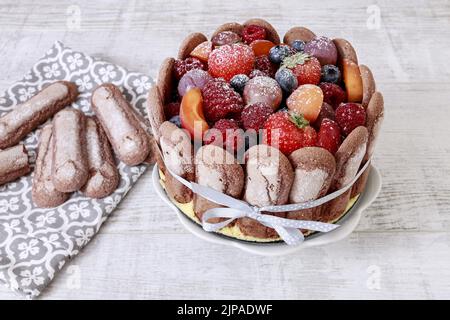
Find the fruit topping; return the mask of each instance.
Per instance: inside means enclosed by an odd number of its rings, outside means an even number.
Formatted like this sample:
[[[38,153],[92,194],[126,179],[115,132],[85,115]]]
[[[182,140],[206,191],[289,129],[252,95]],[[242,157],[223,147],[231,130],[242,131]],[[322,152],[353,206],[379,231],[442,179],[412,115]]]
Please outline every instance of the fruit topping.
[[[285,112],[279,111],[279,112],[272,114],[267,120],[264,126],[263,142],[277,148],[286,155],[288,155],[297,149],[309,146],[315,146],[317,139],[317,133],[309,124],[307,120],[301,115],[299,115],[294,112]]]
[[[179,115],[180,111],[180,103],[178,102],[172,102],[168,104],[167,104],[164,109],[165,113],[165,117],[168,119],[172,118],[174,116]]]
[[[269,56],[258,56],[260,57],[256,57],[255,61],[254,68],[255,69],[262,71],[266,75],[273,78],[278,68],[278,66],[270,61],[268,57]]]
[[[206,41],[200,44],[196,47],[194,49],[190,54],[191,57],[194,57],[198,59],[203,62],[207,63],[208,62],[209,54],[211,53],[212,49],[212,44],[210,41]]]
[[[201,90],[197,88],[193,88],[186,93],[183,97],[181,104],[180,113],[181,124],[183,128],[187,130],[193,139],[200,140],[202,139],[203,135],[209,127],[205,119],[203,112],[203,102]]]
[[[347,59],[343,59],[342,64],[342,73],[343,79],[346,89],[349,102],[361,102],[363,97],[363,87],[361,75],[360,70],[358,65],[352,61]]]
[[[322,65],[331,64],[335,65],[337,61],[337,50],[335,45],[332,40],[323,36],[319,36],[321,37],[316,37],[306,43],[305,45],[304,52],[316,57]]]
[[[297,52],[303,52],[305,48],[305,42],[301,40],[294,40],[291,45],[293,49]]]
[[[181,122],[180,116],[178,115],[174,116],[169,119],[170,122],[174,124],[178,127],[180,128],[182,127]]]
[[[317,137],[317,146],[323,148],[327,150],[334,155],[337,151],[340,145],[341,141],[341,131],[339,125],[335,121],[328,119],[324,119],[321,123],[319,131]]]
[[[230,81],[230,85],[232,86],[234,90],[242,94],[243,91],[245,86],[250,79],[247,75],[241,74],[240,74],[233,76],[233,77]]]
[[[253,51],[249,46],[242,44],[233,44],[231,45],[227,45],[221,46],[213,50],[209,56],[208,64],[209,68],[209,72],[213,77],[217,78],[221,77],[228,81],[235,75],[240,74],[244,74],[248,75],[253,69],[255,58]]]
[[[290,69],[296,77],[299,85],[308,84],[312,84],[316,85],[320,82],[321,74],[321,67],[320,63],[316,58],[305,53],[300,52],[295,54],[284,59],[281,67]]]
[[[281,68],[275,73],[275,78],[278,83],[283,90],[285,92],[290,94],[293,91],[298,87],[298,83],[297,78],[290,69],[285,68]]]
[[[329,119],[335,121],[335,111],[333,107],[327,103],[325,102],[324,101],[321,107],[321,110],[318,117],[314,123],[314,127],[318,130],[319,129],[321,124],[324,119]]]
[[[245,143],[243,130],[239,128],[239,127],[235,120],[229,119],[221,119],[216,122],[213,127],[206,132],[204,136],[204,144],[212,144],[220,146],[224,148],[228,151],[233,153],[243,147]]]
[[[244,106],[242,98],[228,83],[221,79],[213,79],[206,84],[202,91],[203,95],[203,110],[207,120],[210,121],[215,122],[222,119],[233,117],[240,113]]]
[[[206,69],[204,63],[199,60],[199,59],[193,57],[189,57],[183,60],[176,60],[174,64],[174,72],[175,76],[179,81],[183,75],[187,72],[191,70],[197,69],[201,69],[205,70]]]
[[[253,41],[258,40],[262,40],[266,39],[267,34],[266,29],[262,27],[257,25],[248,25],[243,28],[242,33],[242,37],[245,43],[250,45]]]
[[[258,130],[263,128],[264,124],[269,116],[273,113],[273,109],[268,105],[264,103],[258,102],[260,103],[256,103],[248,105],[244,108],[241,114],[241,121],[243,126],[245,130],[252,129],[258,132]]]
[[[264,77],[269,76],[266,73],[260,70],[256,69],[255,69],[249,74],[249,78],[252,79],[256,77]]]
[[[295,52],[292,48],[287,45],[276,45],[269,50],[269,60],[274,63],[277,64],[281,64],[285,58],[295,53]]]
[[[304,116],[304,118],[312,123],[316,120],[320,112],[323,101],[323,94],[321,89],[317,86],[309,84],[305,84],[298,87],[289,97],[286,102],[288,109]]]
[[[231,31],[224,31],[217,34],[213,37],[211,41],[213,46],[220,46],[230,44],[238,43],[242,41],[241,37],[236,33]]]
[[[275,46],[276,45],[272,42],[268,40],[254,40],[250,45],[256,57],[257,56],[266,56],[268,55],[271,48]]]
[[[319,84],[319,86],[321,89],[323,93],[324,99],[325,102],[329,104],[335,109],[343,102],[346,100],[347,96],[345,91],[338,85],[333,83],[324,82]]]
[[[260,102],[269,105],[274,111],[278,108],[281,102],[282,98],[282,91],[276,80],[266,76],[259,76],[249,80],[244,89],[243,96],[246,105]]]
[[[324,82],[328,82],[337,84],[339,82],[341,75],[339,68],[334,65],[329,64],[322,66],[321,77],[321,81]]]
[[[209,74],[208,72],[200,69],[195,69],[186,73],[180,80],[178,86],[178,92],[181,97],[188,91],[192,88],[198,87],[196,88],[202,89],[209,81],[213,79]]]
[[[364,108],[360,104],[354,103],[344,103],[339,105],[335,112],[336,120],[345,135],[350,134],[356,127],[360,126],[364,126],[366,122],[366,113]]]

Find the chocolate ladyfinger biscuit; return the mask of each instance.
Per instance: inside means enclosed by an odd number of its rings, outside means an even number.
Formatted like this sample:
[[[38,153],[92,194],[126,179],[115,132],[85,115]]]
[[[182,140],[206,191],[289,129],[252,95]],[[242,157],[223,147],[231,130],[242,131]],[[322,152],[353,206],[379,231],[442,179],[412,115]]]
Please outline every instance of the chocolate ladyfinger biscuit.
[[[349,184],[358,172],[361,163],[366,152],[368,137],[368,132],[366,128],[361,126],[354,129],[347,137],[341,145],[335,155],[336,161],[336,172],[334,176],[331,188],[331,191],[336,191]],[[350,199],[351,193],[351,188],[347,192],[324,205],[321,215],[321,221],[328,222],[336,222],[345,212],[346,207]]]
[[[166,121],[160,127],[160,145],[165,161],[165,165],[176,174],[189,181],[194,181],[195,175],[195,169],[193,151],[193,146],[189,135],[183,130],[179,128],[173,123]],[[192,191],[177,180],[166,170],[165,175],[166,178],[165,183],[166,190],[170,197],[181,203],[189,203],[192,199]]]
[[[280,38],[276,30],[270,23],[263,19],[255,18],[254,19],[250,19],[246,21],[243,25],[244,27],[250,25],[256,25],[262,27],[266,30],[266,39],[274,43],[275,44],[279,44],[280,42]]]
[[[0,118],[0,149],[6,148],[15,145],[29,133],[61,109],[75,101],[78,94],[76,85],[70,82],[64,81],[59,81],[49,85],[23,104],[18,105],[11,111]]]
[[[243,25],[239,24],[241,23],[233,22],[229,22],[231,23],[227,23],[223,24],[216,29],[212,35],[211,38],[212,40],[218,33],[226,31],[230,31],[235,33],[241,36],[242,35]]]
[[[363,88],[363,95],[362,104],[365,109],[366,109],[372,96],[376,90],[376,84],[373,75],[371,71],[367,66],[363,65],[359,65],[360,72],[362,80]]]
[[[288,203],[289,194],[294,178],[294,173],[288,158],[277,149],[267,145],[262,144],[253,146],[247,151],[245,156],[246,162],[246,174],[244,195],[243,199],[252,205],[259,207],[274,205],[280,205]],[[240,218],[236,222],[243,234],[250,236],[261,238],[272,238],[277,237],[276,231],[272,228],[267,227],[253,219],[247,218]],[[282,212],[278,213],[264,212],[270,214],[281,217],[285,217],[286,213]]]
[[[341,65],[343,59],[348,59],[352,61],[356,64],[358,64],[358,60],[356,52],[352,45],[351,46],[350,42],[344,39],[336,38],[338,39],[333,39],[333,41],[336,47],[338,54],[338,61]]]
[[[118,87],[110,83],[99,86],[95,89],[92,95],[91,102],[92,107],[108,138],[112,146],[117,157],[127,165],[132,166],[142,163],[147,157],[150,151],[150,142],[147,134],[137,119],[130,105],[123,96]]]
[[[111,148],[106,135],[96,117],[88,117],[86,120],[86,143],[89,174],[88,180],[81,190],[86,196],[93,198],[102,198],[111,194],[117,188],[119,181],[119,174],[113,157]]]
[[[233,155],[222,148],[214,145],[206,145],[199,148],[195,156],[195,179],[198,184],[209,187],[213,189],[239,199],[241,196],[244,184],[244,171]],[[206,210],[221,206],[215,203],[209,201],[195,193],[194,196],[194,211],[196,215],[200,220]],[[218,221],[218,219],[212,219],[208,222]]]
[[[52,180],[56,189],[61,192],[73,192],[79,190],[86,182],[88,178],[88,168],[86,146],[86,133],[85,135],[86,118],[82,112],[76,109],[68,108],[57,113],[53,119],[52,126],[53,151],[52,170]]]
[[[53,144],[52,131],[52,124],[48,124],[41,130],[35,168],[33,176],[32,191],[32,198],[35,205],[42,208],[55,207],[60,205],[66,201],[70,194],[61,192],[56,189],[52,181]]]
[[[307,42],[313,39],[316,35],[310,30],[304,27],[297,27],[299,26],[291,28],[287,31],[283,39],[283,43],[290,45],[292,45],[293,40],[301,40],[305,42]]]
[[[291,189],[289,198],[291,203],[302,203],[308,201],[317,199],[327,194],[332,182],[336,169],[336,162],[334,156],[325,149],[317,147],[306,147],[295,151],[288,157],[294,168],[295,176],[293,184]],[[289,212],[286,216],[291,219],[306,220],[315,220],[319,218],[321,206],[313,208]]]
[[[184,39],[180,46],[178,54],[178,59],[184,59],[188,57],[189,57],[190,53],[200,44],[208,40],[206,36],[204,34],[200,33],[191,33]]]
[[[4,150],[0,150],[0,185],[7,183],[27,174],[30,172],[30,167],[28,161],[28,155],[27,151],[23,145],[18,145]]]

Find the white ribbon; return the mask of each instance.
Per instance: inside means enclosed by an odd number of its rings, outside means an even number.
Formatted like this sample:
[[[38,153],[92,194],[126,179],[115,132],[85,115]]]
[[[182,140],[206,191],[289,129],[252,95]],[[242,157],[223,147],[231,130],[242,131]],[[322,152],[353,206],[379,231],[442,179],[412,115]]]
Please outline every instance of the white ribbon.
[[[166,168],[172,176],[195,193],[213,202],[226,207],[227,208],[213,208],[206,211],[202,217],[202,226],[205,231],[210,232],[216,231],[228,225],[236,219],[246,217],[253,219],[266,226],[275,229],[281,239],[289,245],[298,245],[304,240],[304,236],[299,229],[303,229],[322,232],[328,232],[336,229],[340,225],[313,221],[288,219],[262,213],[263,212],[281,212],[303,210],[319,206],[338,197],[350,189],[370,164],[370,158],[352,180],[347,185],[340,189],[319,199],[293,204],[271,206],[259,207],[253,206],[241,200],[234,198],[223,193],[197,183],[188,181],[176,174],[166,166]],[[226,218],[227,220],[215,223],[208,223],[211,218]]]

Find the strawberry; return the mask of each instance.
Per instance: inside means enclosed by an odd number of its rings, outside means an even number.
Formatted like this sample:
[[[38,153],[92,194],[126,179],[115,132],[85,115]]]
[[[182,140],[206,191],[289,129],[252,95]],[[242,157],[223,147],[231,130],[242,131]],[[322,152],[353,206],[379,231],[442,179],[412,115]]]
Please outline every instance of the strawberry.
[[[247,44],[251,44],[253,41],[266,39],[267,34],[266,29],[262,27],[257,25],[248,25],[243,28],[242,33],[242,37],[243,41]]]
[[[231,119],[221,119],[214,124],[213,128],[208,130],[205,134],[204,139],[204,144],[214,144],[223,147],[227,150],[231,152],[237,151],[244,146],[244,135],[242,129],[240,129],[236,121]]]
[[[360,126],[364,126],[366,122],[366,113],[364,108],[360,104],[354,103],[341,103],[335,112],[336,121],[339,125],[345,135],[350,134],[356,127]]]
[[[302,52],[299,52],[295,54],[287,57],[283,61],[281,67],[287,68],[291,70],[297,78],[298,82],[298,85],[307,84],[312,84],[316,85],[320,82],[321,76],[321,65],[318,59]]]
[[[303,116],[293,112],[290,113],[286,112],[280,111],[269,116],[269,117],[264,125],[263,142],[277,148],[282,152],[287,155],[300,148],[316,145],[317,135],[316,131],[310,126],[308,121],[303,118]]]
[[[317,146],[323,148],[327,150],[334,155],[337,151],[340,145],[341,141],[341,131],[339,125],[335,121],[325,118],[321,123],[317,138]]]
[[[237,44],[223,45],[213,50],[209,56],[208,62],[209,72],[214,78],[223,78],[228,82],[234,75],[241,74],[249,75],[253,68],[255,60],[255,56],[252,49],[247,45],[239,43]]]

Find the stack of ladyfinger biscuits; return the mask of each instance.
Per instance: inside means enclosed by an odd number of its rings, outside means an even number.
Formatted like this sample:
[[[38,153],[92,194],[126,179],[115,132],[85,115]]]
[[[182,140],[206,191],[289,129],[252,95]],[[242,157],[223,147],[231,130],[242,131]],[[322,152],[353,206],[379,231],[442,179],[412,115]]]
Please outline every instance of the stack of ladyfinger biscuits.
[[[87,116],[79,110],[68,106],[77,100],[78,92],[76,85],[66,81],[58,81],[49,85],[23,104],[18,105],[12,110],[0,118],[0,185],[16,179],[30,172],[28,155],[24,145],[18,143],[28,134],[41,125],[38,149],[32,185],[32,196],[34,204],[39,207],[53,207],[63,204],[73,192],[80,191],[87,197],[102,198],[110,194],[117,188],[120,179],[114,155],[127,165],[132,166],[151,160],[151,148],[153,139],[148,131],[144,120],[125,99],[118,87],[109,83],[98,86],[92,93],[91,106],[96,116]]]
[[[249,26],[262,27],[265,31],[265,39],[275,45],[280,45],[280,38],[275,30],[268,22],[261,19],[251,19],[243,24],[235,23],[228,23],[221,26],[214,32],[211,39],[200,33],[191,34],[182,42],[177,59],[168,58],[161,64],[157,84],[150,90],[148,98],[148,112],[153,134],[162,152],[162,157],[158,155],[157,162],[164,180],[164,186],[169,197],[177,204],[192,204],[196,222],[201,223],[201,219],[206,210],[220,206],[196,194],[172,177],[166,168],[186,179],[214,189],[258,207],[298,203],[317,199],[333,192],[349,184],[355,177],[361,168],[371,159],[384,115],[384,104],[382,94],[377,92],[373,75],[367,66],[359,65],[355,50],[347,40],[333,38],[332,42],[336,48],[337,61],[333,64],[340,67],[344,64],[351,64],[354,70],[348,71],[343,75],[349,81],[340,85],[352,95],[353,102],[363,107],[366,115],[365,121],[343,136],[336,151],[331,152],[326,148],[316,145],[307,145],[287,154],[274,147],[263,142],[245,149],[245,163],[239,163],[234,154],[221,145],[204,143],[200,148],[194,150],[192,136],[183,123],[183,118],[180,123],[168,118],[169,108],[174,102],[179,81],[177,66],[188,58],[190,65],[197,57],[203,64],[204,70],[208,70],[208,58],[202,60],[202,50],[210,54],[221,45],[213,42],[222,39],[245,38],[245,28]],[[351,200],[355,200],[364,190],[369,175],[370,165],[349,191],[331,201],[315,208],[290,212],[268,213],[287,218],[311,220],[334,223],[344,215]],[[269,228],[250,218],[242,218],[218,232],[240,239],[265,242],[280,239],[274,229]],[[293,42],[300,40],[304,44],[317,37],[313,32],[303,27],[294,27],[287,32],[281,45],[295,46]],[[200,86],[193,77],[193,87]],[[182,111],[184,99],[180,99]],[[209,127],[213,125],[206,117]],[[223,230],[233,228],[233,232]],[[196,117],[200,114],[196,108]],[[199,118],[205,119],[202,113]],[[239,88],[232,86],[237,92]]]

